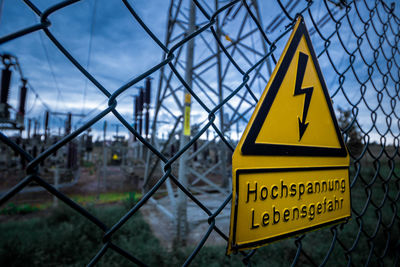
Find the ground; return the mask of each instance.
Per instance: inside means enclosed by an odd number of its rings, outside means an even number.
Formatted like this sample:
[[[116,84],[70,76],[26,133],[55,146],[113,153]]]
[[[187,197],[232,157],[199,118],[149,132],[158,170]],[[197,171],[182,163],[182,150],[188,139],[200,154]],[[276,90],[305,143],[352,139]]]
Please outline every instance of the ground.
[[[136,196],[141,196],[141,190],[138,186],[140,183],[139,175],[143,175],[143,168],[137,168],[134,173],[129,176],[118,166],[108,166],[106,179],[104,183],[102,172],[94,166],[80,167],[78,181],[73,185],[61,188],[60,191],[79,203],[83,205],[90,204],[100,205],[109,204],[118,204],[129,196],[129,192],[135,192]],[[36,217],[48,216],[47,209],[55,205],[55,197],[45,190],[41,190],[36,192],[20,192],[0,208],[0,222],[11,221],[9,220],[20,219],[18,211],[7,212],[13,208],[23,210],[25,206],[30,207],[23,211],[25,220]],[[172,237],[175,233],[174,221],[162,212],[153,201],[150,201],[139,210],[147,221],[156,236],[164,247],[169,250],[172,248]],[[189,231],[187,242],[188,246],[196,246],[207,231],[209,226],[207,222],[208,215],[202,210],[192,201],[188,198],[188,208],[187,212]],[[220,193],[214,193],[205,195],[195,195],[212,213],[223,203],[227,196]],[[9,171],[1,174],[0,192],[5,192],[19,181],[25,174],[21,171]],[[217,218],[216,224],[227,236],[229,231],[230,204],[229,203]],[[164,193],[156,194],[154,199],[172,214],[175,212],[164,189]],[[213,231],[207,241],[206,245],[226,245],[226,241],[220,236]],[[52,183],[53,173],[51,169],[48,171],[42,171],[44,179]],[[35,187],[39,190],[40,188],[33,184],[29,188]],[[70,182],[74,179],[70,177]]]

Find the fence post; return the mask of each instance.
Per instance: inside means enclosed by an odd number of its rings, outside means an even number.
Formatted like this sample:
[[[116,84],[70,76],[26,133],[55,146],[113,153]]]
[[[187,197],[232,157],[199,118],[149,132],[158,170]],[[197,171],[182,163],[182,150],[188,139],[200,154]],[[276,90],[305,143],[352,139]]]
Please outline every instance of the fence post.
[[[57,162],[55,167],[53,171],[54,171],[54,188],[57,189],[58,189],[59,179],[59,167]],[[58,199],[54,194],[53,199],[53,207],[58,207]],[[58,161],[58,159],[56,160]]]
[[[107,168],[107,153],[106,148],[107,150],[106,143],[106,137],[107,123],[108,122],[104,121],[103,134],[103,164],[102,169],[103,183],[103,187],[106,188],[106,184]]]

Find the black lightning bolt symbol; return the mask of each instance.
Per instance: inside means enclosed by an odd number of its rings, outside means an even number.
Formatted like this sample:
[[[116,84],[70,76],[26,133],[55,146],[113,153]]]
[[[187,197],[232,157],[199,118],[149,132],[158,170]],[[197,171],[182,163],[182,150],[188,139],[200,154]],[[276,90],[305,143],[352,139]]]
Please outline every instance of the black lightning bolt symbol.
[[[297,74],[295,86],[294,96],[305,94],[305,97],[302,120],[299,116],[298,118],[299,128],[299,141],[301,140],[307,128],[309,123],[307,122],[306,124],[306,119],[310,103],[311,98],[313,91],[314,87],[303,88],[302,90],[301,86],[303,82],[305,72],[307,64],[308,59],[308,55],[305,54],[301,52],[299,54],[299,58],[297,70]]]

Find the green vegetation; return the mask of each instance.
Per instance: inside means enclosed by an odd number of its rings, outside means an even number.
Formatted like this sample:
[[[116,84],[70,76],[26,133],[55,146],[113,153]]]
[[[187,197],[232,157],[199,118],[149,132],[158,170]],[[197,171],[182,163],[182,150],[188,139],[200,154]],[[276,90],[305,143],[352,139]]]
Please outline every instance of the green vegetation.
[[[122,201],[134,202],[138,200],[137,199],[141,197],[141,195],[137,193],[131,192],[116,193],[110,192],[112,193],[104,193],[97,195],[88,195],[84,196],[80,195],[73,195],[71,198],[75,201],[81,204],[90,204],[94,203],[99,204],[104,204]]]
[[[102,246],[102,231],[85,218],[68,207],[62,207],[53,211],[47,218],[36,218],[29,220],[13,221],[0,224],[0,266],[85,266]],[[176,266],[181,265],[195,248],[183,248],[169,252],[160,246],[159,242],[153,235],[149,227],[139,213],[132,217],[112,238],[114,243],[145,262],[150,266]],[[266,262],[279,266],[287,263],[294,255],[296,251],[293,243],[288,240],[262,249],[254,255],[253,260],[261,265]],[[193,261],[191,266],[243,266],[241,261],[242,256],[225,257],[225,247],[204,247]],[[117,222],[127,209],[122,206],[89,208],[90,212],[99,218],[109,226]],[[133,265],[122,256],[109,249],[100,261],[98,266],[128,266]],[[276,257],[278,254],[283,256]]]
[[[0,227],[0,266],[85,266],[102,246],[102,231],[88,220],[69,208],[63,207],[56,210],[46,218],[38,218],[24,221],[3,223]],[[113,241],[139,258],[149,261],[149,264],[154,265],[160,261],[158,254],[162,251],[158,242],[151,234],[148,226],[140,216],[136,216],[124,225],[113,238]],[[125,210],[121,207],[103,207],[95,209],[90,207],[90,211],[98,217],[109,226],[115,223],[123,215]],[[127,266],[129,262],[112,251],[108,251],[105,257],[100,262],[100,266]]]
[[[22,214],[20,215],[26,214],[37,211],[40,209],[36,206],[28,204],[18,205],[17,205],[13,203],[8,203],[5,208],[0,209],[0,214],[3,215],[9,215]]]
[[[350,153],[354,155],[358,156],[362,150],[362,137],[360,131],[360,130],[355,123],[353,123],[353,116],[351,109],[343,109],[340,107],[338,107],[339,116],[338,119],[338,123],[340,128],[344,130],[346,129],[346,132],[345,132],[347,136],[346,145]]]
[[[326,266],[347,266],[348,260],[341,245],[348,249],[354,246],[354,250],[347,255],[354,266],[364,266],[371,252],[370,266],[394,266],[398,245],[400,208],[395,209],[395,200],[398,193],[400,169],[391,170],[384,166],[379,169],[379,176],[374,180],[375,168],[363,168],[351,191],[353,210],[352,219],[345,224],[336,227],[338,241],[333,244],[333,249]],[[27,220],[21,215],[21,220],[0,223],[0,266],[84,266],[93,258],[102,246],[102,231],[88,220],[69,208],[61,206],[57,210],[49,211],[47,216]],[[180,266],[193,251],[193,247],[183,248],[167,251],[154,236],[141,214],[137,212],[112,238],[113,242],[150,266]],[[104,203],[117,202],[121,203],[120,199],[125,199],[122,205],[88,207],[89,211],[110,227],[118,221],[135,203],[139,196],[133,193],[119,194],[102,194],[98,199],[94,196],[83,197],[79,195],[73,198],[80,203]],[[259,249],[251,259],[252,266],[289,266],[296,254],[297,248],[292,237]],[[317,265],[322,262],[332,244],[333,233],[329,227],[306,234],[302,241],[302,251],[297,266],[312,265],[306,256],[310,256]],[[243,266],[242,255],[225,256],[225,246],[215,247],[207,246],[202,248],[190,266]],[[99,266],[132,266],[130,262],[112,250],[108,250],[99,262]],[[2,214],[22,214],[26,211],[16,212],[19,208],[13,205],[4,207]],[[385,227],[389,227],[393,216],[398,216],[390,230],[390,239]],[[381,262],[377,257],[382,254],[387,246],[387,253]],[[350,176],[352,180],[356,170],[350,169]],[[370,189],[366,189],[367,183],[371,183]],[[356,216],[364,211],[362,218]],[[387,177],[391,177],[388,181],[384,181]],[[360,228],[362,232],[358,239]],[[366,206],[369,198],[370,203]]]
[[[119,202],[123,202],[124,204],[131,205],[128,207],[132,207],[135,202],[142,196],[139,194],[134,192],[116,193],[110,192],[112,193],[104,193],[97,195],[88,195],[84,196],[80,195],[74,195],[70,197],[76,202],[83,205],[94,204],[105,204]],[[41,210],[46,210],[52,206],[52,202],[44,202],[46,203],[30,204],[22,204],[8,203],[5,207],[0,209],[0,215],[15,215],[19,214],[22,215],[34,212]]]

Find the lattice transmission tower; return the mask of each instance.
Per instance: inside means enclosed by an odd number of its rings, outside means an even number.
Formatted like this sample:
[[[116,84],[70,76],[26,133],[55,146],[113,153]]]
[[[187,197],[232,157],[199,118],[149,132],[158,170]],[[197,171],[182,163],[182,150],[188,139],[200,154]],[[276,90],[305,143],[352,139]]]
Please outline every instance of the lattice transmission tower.
[[[201,194],[215,192],[225,195],[230,194],[231,166],[231,152],[219,137],[218,133],[230,138],[229,142],[235,146],[242,131],[247,123],[256,102],[268,81],[275,58],[269,57],[253,71],[248,83],[249,88],[244,88],[224,105],[218,106],[242,81],[243,75],[234,64],[239,64],[241,69],[249,69],[268,52],[268,39],[259,29],[253,20],[262,21],[258,2],[254,0],[235,5],[215,15],[215,24],[190,40],[180,47],[179,42],[209,22],[209,21],[192,1],[171,0],[169,8],[165,44],[172,51],[176,45],[175,57],[170,64],[161,69],[159,77],[155,82],[157,90],[151,136],[152,143],[171,159],[177,151],[183,149],[192,137],[209,122],[209,115],[187,90],[184,81],[209,109],[217,108],[215,123],[211,125],[195,144],[179,157],[179,164],[172,165],[179,179],[191,192]],[[187,210],[187,198],[181,190],[176,190],[168,179],[166,185],[171,209],[166,208],[152,199],[155,204],[177,224],[177,239],[184,242],[188,227]],[[160,161],[148,152],[146,163],[144,186],[145,192],[154,184],[160,176],[155,174],[162,166]],[[214,14],[226,1],[201,1],[201,5],[205,7],[207,13]],[[277,27],[283,20],[279,11],[274,21],[266,28]],[[216,39],[224,46],[236,63],[232,63],[221,48]],[[178,72],[185,80],[179,80],[173,71]],[[287,4],[293,9],[297,2]]]

